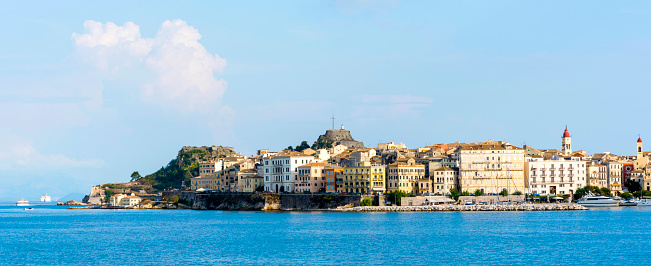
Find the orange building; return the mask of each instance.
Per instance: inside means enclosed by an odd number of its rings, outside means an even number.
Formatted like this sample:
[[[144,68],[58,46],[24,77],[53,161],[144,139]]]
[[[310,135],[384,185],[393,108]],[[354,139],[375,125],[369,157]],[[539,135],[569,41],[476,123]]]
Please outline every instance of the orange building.
[[[325,175],[326,181],[325,185],[326,185],[325,189],[326,193],[333,193],[337,192],[337,179],[343,171],[343,168],[338,166],[330,166],[325,168]]]

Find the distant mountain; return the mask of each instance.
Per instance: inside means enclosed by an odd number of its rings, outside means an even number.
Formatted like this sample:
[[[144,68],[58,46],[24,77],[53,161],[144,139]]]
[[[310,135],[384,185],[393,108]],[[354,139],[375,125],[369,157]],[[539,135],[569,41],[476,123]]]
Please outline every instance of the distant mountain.
[[[81,202],[85,195],[86,194],[80,193],[70,193],[55,201],[61,202],[65,202],[71,200],[75,200]]]

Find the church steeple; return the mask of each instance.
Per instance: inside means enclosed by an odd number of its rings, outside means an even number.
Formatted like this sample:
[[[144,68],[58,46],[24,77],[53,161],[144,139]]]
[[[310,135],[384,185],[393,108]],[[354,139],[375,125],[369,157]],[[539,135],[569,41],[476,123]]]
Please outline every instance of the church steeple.
[[[571,155],[572,151],[571,144],[571,137],[566,125],[566,127],[562,137],[562,154],[566,156],[567,156]]]
[[[636,142],[637,148],[637,159],[639,159],[643,157],[643,144],[641,138],[642,137],[638,137],[637,144]]]

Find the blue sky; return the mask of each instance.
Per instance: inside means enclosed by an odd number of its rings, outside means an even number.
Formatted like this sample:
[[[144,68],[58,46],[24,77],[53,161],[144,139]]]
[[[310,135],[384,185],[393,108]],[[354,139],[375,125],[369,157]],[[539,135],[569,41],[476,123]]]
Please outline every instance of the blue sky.
[[[311,143],[331,125],[331,115],[368,146],[387,141],[403,142],[411,148],[441,142],[499,140],[542,148],[560,148],[560,137],[567,124],[575,147],[592,153],[608,151],[622,155],[634,155],[636,135],[651,139],[650,126],[646,118],[651,80],[651,3],[643,1],[549,1],[534,3],[519,1],[288,1],[132,2],[36,1],[7,3],[0,13],[3,40],[0,45],[0,115],[4,124],[0,133],[0,200],[35,199],[45,193],[59,197],[71,192],[87,193],[93,184],[127,180],[135,169],[146,175],[168,163],[183,145],[226,145],[249,156],[259,148],[280,149],[306,140]]]

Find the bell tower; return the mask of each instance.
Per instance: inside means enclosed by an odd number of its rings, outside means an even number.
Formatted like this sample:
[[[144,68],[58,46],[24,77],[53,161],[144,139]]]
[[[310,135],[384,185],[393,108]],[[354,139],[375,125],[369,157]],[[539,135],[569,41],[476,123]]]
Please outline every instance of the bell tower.
[[[571,155],[572,151],[571,144],[571,138],[568,130],[566,125],[566,127],[562,137],[562,154],[566,156],[567,156]]]
[[[638,160],[642,158],[643,156],[643,145],[642,141],[640,137],[638,137],[637,144],[637,158]]]

